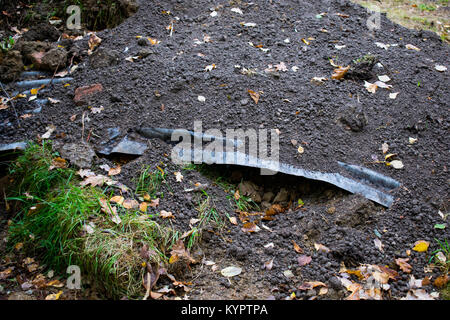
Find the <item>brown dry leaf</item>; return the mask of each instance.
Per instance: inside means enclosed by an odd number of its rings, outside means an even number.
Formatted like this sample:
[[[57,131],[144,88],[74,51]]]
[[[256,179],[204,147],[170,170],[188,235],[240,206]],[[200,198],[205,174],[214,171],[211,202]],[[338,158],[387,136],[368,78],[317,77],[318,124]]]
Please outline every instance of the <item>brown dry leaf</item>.
[[[302,254],[303,253],[303,249],[293,240],[292,241],[294,248],[294,250],[298,253]]]
[[[82,186],[92,185],[93,187],[97,186],[101,186],[106,183],[111,182],[113,181],[108,177],[101,175],[96,175],[92,176],[89,176],[79,184]]]
[[[260,231],[261,230],[255,223],[251,222],[246,222],[241,229],[243,232],[247,232],[251,233]]]
[[[169,263],[173,263],[177,261],[180,257],[184,257],[185,258],[191,263],[196,263],[196,260],[191,257],[190,254],[185,248],[184,244],[182,240],[178,240],[172,247],[172,249],[170,253],[171,255],[169,262]]]
[[[15,246],[15,250],[19,251],[20,250],[23,248],[23,243],[21,242],[17,243]]]
[[[302,255],[298,257],[297,260],[300,266],[304,266],[308,264],[312,261],[312,257],[306,255]]]
[[[339,80],[342,79],[349,70],[350,69],[350,65],[349,65],[346,67],[339,66],[336,70],[335,68],[334,72],[332,76],[332,80],[333,79]]]
[[[314,243],[314,248],[315,246],[316,251],[327,253],[330,252],[330,249],[324,245],[316,243]]]
[[[347,14],[340,13],[336,13],[336,15],[341,17],[344,18],[348,18],[351,17]]]
[[[12,276],[12,274],[13,268],[11,267],[5,270],[0,272],[0,280],[2,280],[6,279],[11,276]]]
[[[240,195],[239,190],[236,190],[234,194],[234,196],[235,200],[239,200],[240,199]]]
[[[260,94],[259,93],[249,89],[248,92],[255,103],[255,104],[259,104],[258,103],[260,97]]]
[[[277,214],[281,213],[285,211],[281,205],[279,204],[273,204],[270,208],[265,211],[265,215],[268,216],[276,215]]]
[[[307,281],[309,282],[305,282],[297,289],[302,290],[309,290],[319,286],[322,287],[326,287],[328,286],[324,283],[319,281]]]
[[[398,258],[396,259],[395,260],[396,264],[398,265],[403,272],[410,273],[412,269],[412,266],[406,262],[409,261],[409,258],[403,259],[405,258]]]
[[[99,199],[99,200],[101,207],[101,211],[105,213],[110,214],[114,216],[117,215],[117,208],[110,205],[106,199]]]
[[[232,224],[237,225],[238,224],[237,221],[236,217],[230,217],[229,219]]]
[[[374,243],[378,250],[381,250],[379,251],[383,252],[383,249],[384,245],[379,238],[375,238],[374,241]]]
[[[111,168],[108,172],[108,176],[112,176],[120,174],[121,170],[121,166],[120,165],[115,168]]]
[[[448,283],[449,279],[448,275],[446,274],[440,276],[434,281],[433,285],[438,288],[443,288]]]
[[[47,283],[47,286],[51,286],[53,287],[60,288],[64,286],[64,285],[65,284],[60,281],[56,279],[54,280],[53,280]]]
[[[92,33],[88,41],[89,48],[88,53],[89,55],[92,54],[93,50],[101,43],[102,39],[98,37],[95,33]]]
[[[134,209],[139,207],[139,202],[137,200],[131,199],[127,199],[123,201],[122,206],[127,209]]]
[[[49,172],[50,171],[56,168],[66,168],[67,166],[67,161],[64,159],[60,157],[55,157],[57,158],[52,159],[52,163],[49,168]]]
[[[123,196],[113,196],[110,200],[110,202],[112,202],[122,205],[124,201],[125,200]]]
[[[383,143],[381,147],[383,154],[386,154],[388,152],[389,146],[387,143]]]
[[[161,210],[160,215],[163,218],[168,218],[173,219],[175,218],[172,213],[173,212],[164,211],[166,210]]]
[[[157,207],[159,205],[159,201],[160,199],[158,198],[156,199],[152,199],[150,202],[149,206],[152,207]]]

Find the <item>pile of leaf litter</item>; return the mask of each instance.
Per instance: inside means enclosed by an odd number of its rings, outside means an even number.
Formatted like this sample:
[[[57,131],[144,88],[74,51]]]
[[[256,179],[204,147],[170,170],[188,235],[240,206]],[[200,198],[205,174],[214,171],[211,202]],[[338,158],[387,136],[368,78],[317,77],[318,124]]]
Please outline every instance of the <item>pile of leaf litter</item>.
[[[149,297],[158,298],[170,291],[159,293],[151,291],[160,276],[165,276],[174,288],[170,290],[176,295],[175,289],[182,288],[183,292],[189,290],[182,282],[177,282],[171,272],[177,275],[188,265],[196,262],[183,243],[187,239],[191,248],[194,244],[193,231],[185,235],[166,224],[158,223],[156,217],[169,220],[174,216],[169,212],[155,210],[159,203],[159,198],[155,198],[155,192],[160,186],[164,175],[145,170],[138,180],[137,192],[128,192],[127,187],[112,180],[114,169],[109,169],[109,176],[96,175],[90,170],[76,170],[68,167],[68,163],[53,151],[49,142],[44,142],[42,146],[34,143],[29,145],[25,152],[11,166],[8,178],[11,188],[7,191],[6,208],[15,215],[8,222],[8,252],[20,252],[29,257],[35,257],[41,262],[42,266],[35,262],[35,258],[26,258],[28,271],[33,272],[28,280],[22,280],[21,287],[36,289],[64,286],[65,273],[68,266],[75,265],[81,268],[83,283],[87,280],[105,297],[114,298],[145,298]],[[1,279],[12,278],[15,274],[14,268],[7,268],[0,273]],[[58,278],[48,278],[42,273],[53,269]],[[58,298],[63,299],[60,292],[48,295],[48,299]],[[126,191],[128,196],[126,200],[122,195]],[[61,286],[54,286],[56,280]],[[35,266],[30,270],[31,263]]]

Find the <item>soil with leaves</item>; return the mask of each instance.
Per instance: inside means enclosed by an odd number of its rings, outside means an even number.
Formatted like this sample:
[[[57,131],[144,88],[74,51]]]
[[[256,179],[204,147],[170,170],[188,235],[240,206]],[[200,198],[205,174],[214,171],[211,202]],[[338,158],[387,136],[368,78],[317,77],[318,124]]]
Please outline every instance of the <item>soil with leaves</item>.
[[[410,30],[392,23],[382,15],[380,29],[368,30],[366,22],[373,14],[348,1],[315,1],[221,2],[203,1],[140,1],[138,12],[117,27],[81,37],[68,36],[65,43],[78,49],[75,61],[62,76],[74,77],[68,84],[54,84],[51,91],[31,92],[31,98],[3,98],[0,113],[1,143],[51,140],[59,147],[84,141],[98,153],[110,139],[111,132],[146,145],[144,154],[131,160],[96,156],[88,168],[77,172],[83,186],[115,186],[115,192],[101,200],[101,211],[116,225],[123,223],[122,208],[134,210],[180,232],[167,253],[168,263],[181,265],[180,269],[146,274],[142,282],[142,297],[164,299],[438,299],[448,297],[449,234],[448,217],[448,155],[449,47],[431,32]],[[331,186],[286,176],[262,177],[250,170],[231,167],[214,171],[173,165],[170,160],[172,145],[156,139],[146,140],[135,131],[140,127],[183,128],[193,130],[194,121],[202,121],[203,129],[275,129],[280,138],[280,161],[305,169],[346,174],[337,162],[341,161],[369,168],[399,181],[402,185],[391,193],[396,198],[391,208],[385,208],[357,195],[352,195]],[[161,174],[162,188],[153,194],[134,196],[145,166]],[[39,113],[28,112],[30,103],[37,98],[53,98]],[[2,261],[0,278],[3,288],[13,271]],[[71,164],[61,153],[53,165],[60,168]],[[96,226],[86,224],[83,231],[88,235]],[[26,260],[21,268],[30,268],[34,261]],[[145,261],[148,249],[139,253]],[[32,283],[21,291],[33,290]],[[192,237],[199,229],[202,236]]]

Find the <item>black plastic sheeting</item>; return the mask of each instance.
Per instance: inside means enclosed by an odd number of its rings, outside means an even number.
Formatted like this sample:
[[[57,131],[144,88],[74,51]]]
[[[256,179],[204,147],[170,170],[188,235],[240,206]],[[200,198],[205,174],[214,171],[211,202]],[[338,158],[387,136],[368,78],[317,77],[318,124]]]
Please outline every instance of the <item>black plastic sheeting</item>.
[[[386,207],[390,207],[394,199],[388,192],[400,186],[399,182],[367,168],[340,162],[337,163],[357,179],[352,179],[337,173],[333,173],[307,170],[287,164],[255,157],[239,152],[219,152],[200,150],[188,150],[181,148],[177,144],[172,151],[172,160],[178,163],[189,163],[201,161],[201,163],[213,164],[236,165],[257,168],[273,172],[280,172],[286,174],[329,183],[349,192],[355,194],[360,194],[366,198]],[[146,138],[158,138],[168,142],[173,142],[171,138],[172,134],[179,136],[186,133],[195,139],[199,139],[203,141],[213,141],[215,137],[181,129],[149,128],[141,128],[136,131]],[[234,146],[238,145],[243,142],[233,140]],[[219,141],[227,142],[229,140],[219,137]]]

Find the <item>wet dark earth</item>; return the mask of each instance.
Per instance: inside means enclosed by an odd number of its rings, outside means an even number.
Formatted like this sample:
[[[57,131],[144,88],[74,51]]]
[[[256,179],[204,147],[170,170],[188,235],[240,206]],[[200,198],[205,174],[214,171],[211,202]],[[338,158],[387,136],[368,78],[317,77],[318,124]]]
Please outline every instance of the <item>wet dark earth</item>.
[[[431,32],[413,31],[392,23],[382,15],[380,29],[370,31],[365,23],[373,14],[349,1],[139,1],[138,12],[115,28],[95,33],[102,41],[89,55],[89,34],[80,40],[66,39],[63,45],[68,54],[65,64],[73,72],[63,75],[72,79],[50,85],[38,93],[37,100],[15,99],[13,107],[0,111],[0,144],[39,139],[53,126],[50,138],[58,146],[85,141],[98,153],[90,166],[98,173],[102,164],[114,165],[109,153],[123,138],[139,143],[131,161],[126,162],[115,179],[133,188],[144,165],[165,165],[170,192],[160,203],[160,209],[173,212],[175,227],[188,231],[190,220],[198,216],[199,192],[185,191],[198,183],[207,185],[205,190],[225,223],[220,230],[212,229],[203,233],[199,248],[203,262],[192,266],[182,277],[193,284],[186,297],[193,299],[329,299],[364,298],[364,293],[352,290],[348,283],[361,284],[369,298],[398,299],[428,294],[439,299],[432,281],[441,275],[440,269],[427,267],[433,251],[439,248],[435,239],[449,239],[449,228],[435,229],[435,224],[445,224],[449,198],[448,152],[449,72],[436,66],[448,66],[450,48]],[[208,169],[213,175],[201,171],[183,169],[170,161],[172,145],[159,139],[145,139],[136,130],[141,127],[194,129],[194,121],[201,121],[203,130],[216,129],[223,133],[228,129],[277,129],[280,142],[280,161],[307,170],[338,173],[351,178],[338,161],[365,167],[398,181],[402,185],[389,192],[394,201],[391,207],[384,207],[359,195],[351,194],[332,185],[286,175],[260,176],[257,171],[242,167],[216,166]],[[260,206],[260,211],[283,208],[273,216],[243,216],[234,205],[235,190],[225,190],[212,176],[218,176],[247,190],[248,196]],[[366,90],[365,81],[373,84],[383,75],[389,76],[391,88],[379,88],[373,93]],[[228,279],[219,272],[229,266],[241,267],[241,273]],[[341,80],[331,79],[335,68],[348,66],[352,68]],[[419,239],[431,243],[427,252],[418,252],[412,249]],[[394,261],[399,258],[408,259],[413,271],[406,272]],[[400,160],[404,168],[398,169],[383,162],[387,154],[396,154],[386,161]],[[371,275],[385,286],[377,292],[367,279]],[[5,86],[10,95],[20,91],[12,81]],[[95,93],[80,96],[76,89],[87,86]],[[259,230],[249,233],[243,225],[254,221]],[[35,102],[46,98],[58,99],[58,103],[43,101],[40,111]],[[375,274],[390,275],[389,281],[380,281]],[[175,171],[183,173],[182,182],[175,181]],[[373,56],[373,64],[358,65]],[[410,279],[430,279],[419,285]],[[251,96],[248,90],[259,95],[259,100]],[[366,266],[379,271],[361,271]],[[318,82],[313,77],[328,78]],[[238,224],[229,222],[234,216]]]

